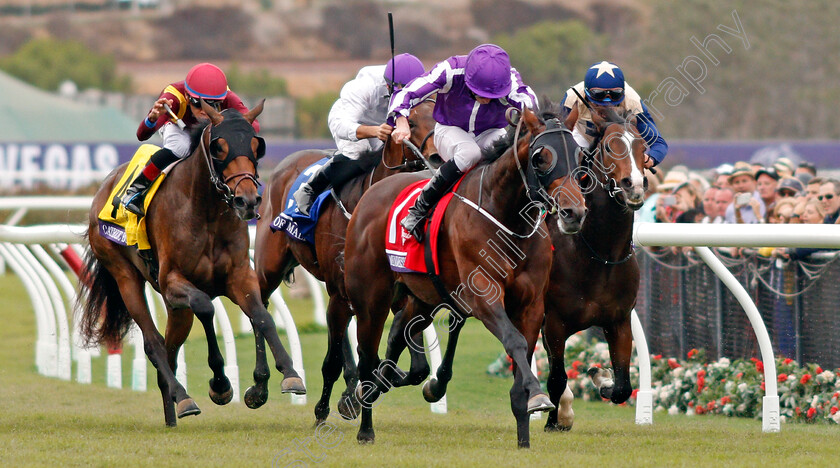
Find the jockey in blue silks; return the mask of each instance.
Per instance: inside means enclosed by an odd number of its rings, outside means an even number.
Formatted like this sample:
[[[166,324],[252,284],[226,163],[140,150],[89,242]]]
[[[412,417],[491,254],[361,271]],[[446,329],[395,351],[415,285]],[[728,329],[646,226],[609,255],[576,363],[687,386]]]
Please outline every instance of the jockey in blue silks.
[[[509,107],[537,109],[537,100],[532,90],[523,83],[519,73],[511,67],[508,54],[501,47],[491,44],[484,44],[475,48],[466,56],[453,56],[439,63],[394,95],[390,105],[388,123],[396,123],[392,136],[398,144],[410,137],[410,128],[407,120],[411,107],[418,104],[432,94],[437,93],[433,116],[437,122],[434,132],[434,143],[440,155],[445,162],[426,185],[401,225],[419,241],[423,239],[424,221],[431,209],[462,175],[477,164],[481,158],[482,149],[491,146],[494,141],[504,136],[507,125],[505,113]]]
[[[566,92],[563,104],[567,113],[566,126],[572,130],[577,143],[585,149],[590,147],[594,140],[597,130],[592,120],[591,110],[581,101],[575,91],[586,99],[596,110],[600,107],[610,107],[620,116],[626,119],[635,116],[637,129],[647,144],[645,164],[645,168],[650,168],[661,163],[668,152],[668,145],[659,132],[654,121],[639,95],[630,85],[626,84],[622,70],[613,63],[602,61],[589,68],[583,81],[575,85]]]
[[[384,123],[387,115],[389,101],[393,89],[398,89],[424,73],[425,69],[421,61],[413,55],[406,53],[396,56],[385,65],[366,66],[362,68],[354,79],[348,82],[342,87],[339,98],[332,107],[328,116],[328,126],[339,151],[293,194],[300,212],[307,216],[315,199],[329,186],[336,188],[365,171],[356,161],[363,152],[380,149],[392,130],[392,126]]]

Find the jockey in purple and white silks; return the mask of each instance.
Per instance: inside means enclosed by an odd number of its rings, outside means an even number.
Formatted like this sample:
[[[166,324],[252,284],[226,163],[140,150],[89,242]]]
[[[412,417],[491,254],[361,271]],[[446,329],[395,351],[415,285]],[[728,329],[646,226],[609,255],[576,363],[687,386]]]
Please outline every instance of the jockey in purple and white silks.
[[[431,209],[462,175],[481,160],[482,149],[491,146],[495,140],[504,136],[507,125],[505,113],[509,107],[537,109],[537,99],[532,90],[524,84],[518,72],[511,67],[508,54],[501,47],[491,44],[484,44],[475,48],[466,56],[453,56],[439,63],[394,95],[389,111],[388,124],[396,123],[392,136],[398,144],[411,136],[407,118],[411,107],[421,102],[433,93],[437,93],[433,116],[437,122],[434,133],[434,143],[444,162],[423,190],[401,225],[419,241],[423,239],[424,221]]]
[[[575,85],[566,92],[563,103],[567,113],[566,126],[573,131],[573,135],[578,144],[587,150],[593,143],[596,131],[589,108],[579,98],[575,91],[586,99],[594,108],[603,107],[610,107],[620,116],[624,118],[636,117],[636,126],[640,134],[647,144],[645,164],[646,169],[660,164],[668,152],[668,144],[660,134],[654,121],[639,95],[625,80],[622,70],[613,63],[602,61],[589,68],[583,81]]]
[[[309,181],[301,185],[294,195],[300,212],[307,216],[314,200],[329,186],[337,188],[349,180],[363,173],[365,169],[356,163],[360,155],[365,152],[382,148],[384,142],[392,132],[392,126],[384,123],[387,117],[389,100],[392,94],[392,89],[399,89],[426,71],[419,58],[407,53],[396,56],[385,65],[378,65],[363,67],[354,79],[348,82],[342,87],[339,98],[333,105],[328,116],[328,127],[336,143],[338,151],[329,161],[310,177]]]

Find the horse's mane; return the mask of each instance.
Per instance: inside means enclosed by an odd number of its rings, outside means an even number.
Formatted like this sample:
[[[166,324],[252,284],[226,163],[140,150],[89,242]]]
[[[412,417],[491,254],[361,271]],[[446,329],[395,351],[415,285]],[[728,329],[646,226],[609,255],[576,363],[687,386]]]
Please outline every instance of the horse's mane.
[[[513,144],[515,130],[515,126],[508,126],[506,134],[504,137],[497,140],[489,147],[485,148],[482,152],[482,157],[479,164],[488,164],[493,162],[502,156]],[[561,118],[563,111],[561,105],[550,102],[546,99],[542,104],[543,110],[539,113],[538,117],[541,123],[545,123],[548,120]],[[523,127],[520,136],[527,134],[527,129]]]

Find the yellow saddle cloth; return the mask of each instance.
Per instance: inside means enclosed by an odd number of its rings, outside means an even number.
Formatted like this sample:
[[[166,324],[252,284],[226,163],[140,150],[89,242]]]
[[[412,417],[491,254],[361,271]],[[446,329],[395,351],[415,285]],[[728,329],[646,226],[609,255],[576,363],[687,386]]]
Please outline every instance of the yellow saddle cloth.
[[[146,250],[150,248],[145,223],[145,217],[138,218],[135,214],[127,211],[120,201],[126,190],[134,179],[143,169],[153,154],[161,148],[150,144],[141,145],[132,158],[122,176],[110,194],[109,198],[98,215],[100,235],[118,244],[129,246],[136,246],[140,250]],[[144,210],[147,211],[156,192],[167,175],[163,171],[149,189],[144,199]]]

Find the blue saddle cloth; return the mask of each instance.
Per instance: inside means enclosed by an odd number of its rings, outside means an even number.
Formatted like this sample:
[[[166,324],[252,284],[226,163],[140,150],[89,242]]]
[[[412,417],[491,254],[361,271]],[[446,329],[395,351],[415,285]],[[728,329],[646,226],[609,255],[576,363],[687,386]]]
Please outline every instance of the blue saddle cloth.
[[[297,240],[314,244],[314,231],[325,199],[331,195],[329,190],[322,193],[317,197],[310,210],[309,216],[302,214],[299,210],[293,195],[304,182],[308,181],[312,174],[329,161],[330,157],[326,157],[306,168],[296,179],[292,185],[284,209],[272,222],[270,227],[274,231],[283,231],[288,235]]]

